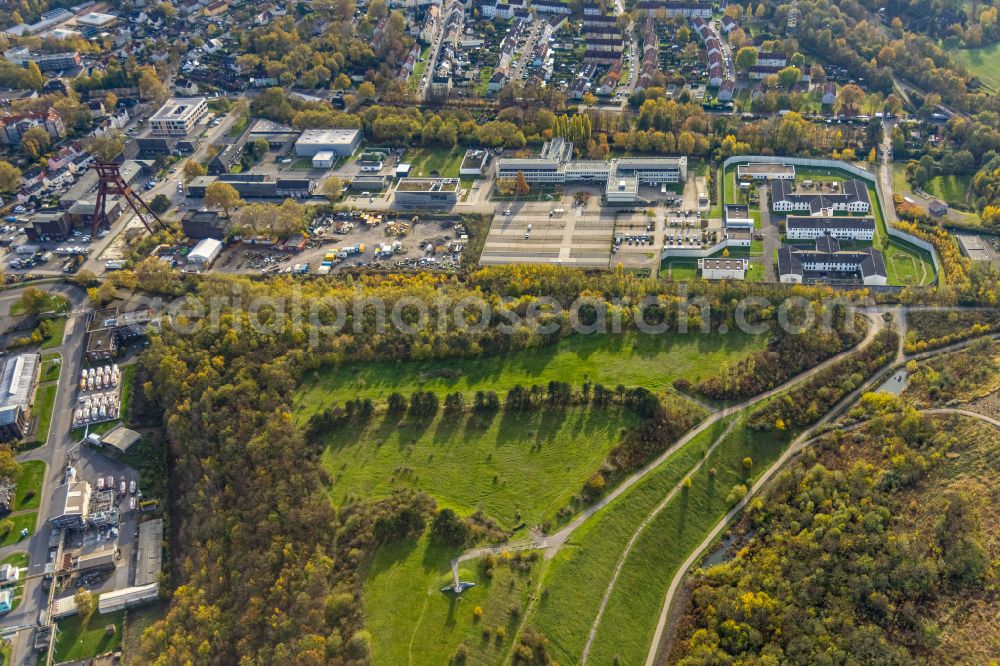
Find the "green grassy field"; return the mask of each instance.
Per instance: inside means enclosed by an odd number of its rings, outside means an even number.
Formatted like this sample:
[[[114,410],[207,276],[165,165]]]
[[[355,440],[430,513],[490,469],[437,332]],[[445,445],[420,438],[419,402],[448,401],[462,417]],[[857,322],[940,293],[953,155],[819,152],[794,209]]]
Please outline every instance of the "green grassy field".
[[[410,176],[417,177],[458,177],[461,163],[465,153],[464,149],[456,147],[450,148],[420,148],[409,148],[400,161],[412,164]]]
[[[636,542],[623,568],[602,619],[591,652],[593,663],[610,664],[617,657],[621,663],[642,663],[649,648],[667,588],[680,565],[730,508],[727,496],[734,485],[746,483],[760,475],[780,454],[790,440],[789,434],[751,432],[738,424],[693,476],[691,487],[680,492],[647,527]],[[743,456],[750,456],[754,464],[751,478],[742,466]]]
[[[995,90],[1000,90],[1000,43],[974,49],[955,49],[951,54],[959,62],[965,65],[986,85]]]
[[[78,614],[59,621],[55,647],[54,662],[83,660],[97,655],[116,650],[121,645],[122,631],[123,611],[106,614],[101,614],[95,611],[86,621]],[[113,624],[116,629],[112,635],[106,634],[106,627]],[[95,597],[94,602],[96,607],[97,600]]]
[[[16,482],[16,488],[14,502],[12,506],[12,511],[19,511],[39,508],[40,498],[46,466],[45,462],[37,460],[20,462]]]
[[[701,458],[704,452],[725,429],[726,423],[718,423],[707,429],[670,457],[665,463],[580,527],[553,560],[542,582],[541,597],[529,621],[549,639],[553,657],[561,663],[571,664],[578,663],[586,638],[614,569],[631,535],[652,510]]]
[[[971,175],[941,175],[930,178],[924,188],[926,192],[940,199],[950,205],[957,205],[968,206],[974,203],[971,199]]]
[[[41,444],[46,443],[53,414],[53,410],[58,386],[57,384],[47,384],[39,387],[36,391],[36,395],[35,404],[33,409],[38,418],[38,426],[36,435],[34,439]]]
[[[37,511],[10,516],[4,520],[9,520],[13,523],[13,527],[8,532],[0,533],[0,546],[8,546],[26,540],[28,537],[21,537],[20,532],[25,528],[29,530],[29,535],[35,532],[35,525],[37,521]]]
[[[525,612],[536,577],[535,572],[543,566],[540,562],[524,563],[525,571],[504,564],[494,566],[492,578],[488,577],[477,561],[465,562],[460,568],[460,579],[477,583],[457,599],[439,590],[452,581],[449,562],[458,551],[428,542],[426,535],[418,541],[392,544],[380,550],[375,557],[364,584],[364,602],[366,625],[373,635],[373,664],[449,664],[459,644],[465,643],[469,652],[464,664],[490,665],[502,663],[503,657],[509,650],[519,620]],[[498,640],[496,627],[503,627],[506,637]],[[482,617],[477,620],[472,612],[478,607],[482,609]],[[491,629],[488,639],[483,631],[487,627]]]
[[[596,336],[574,335],[552,345],[496,356],[425,361],[348,364],[307,373],[295,399],[296,418],[303,419],[319,409],[360,396],[383,400],[394,391],[408,394],[418,390],[429,390],[441,395],[455,391],[466,393],[468,400],[476,390],[495,390],[501,397],[514,385],[545,385],[552,379],[579,385],[585,382],[644,387],[657,391],[667,390],[676,378],[695,380],[715,373],[722,363],[735,361],[766,346],[768,336],[749,336],[735,331],[723,336],[696,333],[653,335],[635,333]]]
[[[618,409],[603,410],[576,406],[565,410],[549,409],[523,413],[469,414],[459,418],[441,415],[426,423],[397,422],[395,417],[378,418],[368,426],[347,427],[329,437],[322,461],[333,481],[331,492],[336,504],[351,496],[369,499],[388,496],[397,487],[419,488],[436,498],[439,503],[467,514],[478,509],[508,528],[524,522],[531,526],[542,522],[567,503],[591,474],[599,469],[609,450],[620,441],[622,431],[638,422],[636,416]]]
[[[671,259],[665,261],[661,274],[675,281],[684,281],[698,279],[697,259]]]
[[[62,365],[62,359],[60,353],[56,352],[43,355],[39,381],[42,383],[53,381],[57,381],[59,377]]]

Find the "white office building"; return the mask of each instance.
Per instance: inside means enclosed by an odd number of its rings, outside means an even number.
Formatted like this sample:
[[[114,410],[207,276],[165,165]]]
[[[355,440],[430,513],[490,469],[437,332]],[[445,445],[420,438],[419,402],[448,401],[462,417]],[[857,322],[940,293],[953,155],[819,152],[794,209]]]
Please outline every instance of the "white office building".
[[[171,98],[149,119],[152,133],[161,135],[186,136],[204,116],[208,113],[207,102],[205,98]]]

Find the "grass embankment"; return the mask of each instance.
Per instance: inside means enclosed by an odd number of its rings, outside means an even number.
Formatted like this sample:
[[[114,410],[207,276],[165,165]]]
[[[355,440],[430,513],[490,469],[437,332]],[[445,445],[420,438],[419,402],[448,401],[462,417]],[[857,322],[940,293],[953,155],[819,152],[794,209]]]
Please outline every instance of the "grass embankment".
[[[492,578],[488,577],[478,561],[465,562],[460,568],[460,579],[477,583],[458,598],[439,590],[452,581],[449,562],[457,554],[457,550],[431,543],[426,535],[416,542],[398,543],[384,548],[376,555],[364,584],[364,601],[367,627],[373,635],[373,664],[448,664],[460,644],[465,643],[468,653],[465,664],[499,664],[508,650],[518,624],[524,614],[542,562],[525,562],[519,567],[510,563],[494,565]],[[482,608],[482,615],[477,621],[473,610]]]
[[[452,507],[464,515],[479,509],[508,529],[523,522],[533,526],[553,516],[601,465],[610,450],[621,440],[622,433],[638,421],[637,417],[619,408],[601,409],[575,406],[563,409],[551,408],[528,412],[468,413],[458,417],[442,414],[427,422],[399,421],[397,417],[380,417],[368,425],[346,427],[328,438],[322,461],[332,480],[331,493],[336,504],[350,497],[370,499],[388,496],[397,488],[408,487],[423,490],[437,499],[439,505]]]
[[[775,461],[791,439],[792,433],[753,432],[739,424],[707,458],[704,465],[691,476],[691,487],[682,490],[657,516],[640,536],[624,566],[610,599],[592,647],[592,663],[612,663],[616,657],[623,663],[642,663],[649,648],[667,588],[680,565],[732,506],[727,496],[733,487],[744,483],[747,487]],[[754,466],[748,471],[741,462],[749,455]]]
[[[58,385],[53,383],[40,386],[36,390],[35,404],[33,408],[34,412],[38,415],[38,426],[34,439],[40,446],[46,443],[52,419],[54,406]]]
[[[298,417],[326,408],[332,403],[363,397],[384,400],[393,390],[407,395],[417,390],[432,391],[440,395],[455,391],[466,393],[469,400],[476,390],[494,390],[502,397],[512,386],[544,385],[554,379],[578,386],[585,382],[644,387],[654,391],[667,391],[675,379],[682,378],[695,382],[716,372],[723,363],[732,363],[766,346],[768,336],[752,336],[733,331],[724,336],[695,333],[655,335],[634,333],[592,336],[576,335],[551,345],[498,356],[421,361],[350,364],[317,370],[307,374],[296,396],[295,408]]]
[[[604,593],[628,541],[641,523],[673,487],[683,479],[711,445],[725,430],[727,424],[720,422],[710,427],[679,450],[662,465],[608,506],[582,525],[572,536],[554,560],[542,584],[541,598],[529,622],[541,630],[549,640],[552,656],[561,663],[577,663]]]

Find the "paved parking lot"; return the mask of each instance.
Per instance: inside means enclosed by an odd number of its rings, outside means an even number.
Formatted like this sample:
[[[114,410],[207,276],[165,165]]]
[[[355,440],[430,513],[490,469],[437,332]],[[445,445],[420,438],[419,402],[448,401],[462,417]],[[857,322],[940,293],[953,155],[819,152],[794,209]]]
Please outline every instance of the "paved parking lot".
[[[553,263],[583,267],[607,267],[610,263],[615,216],[611,210],[602,210],[597,202],[593,201],[584,206],[574,206],[569,199],[563,202],[529,203],[514,203],[508,208],[501,208],[493,220],[480,261],[481,264],[525,263]]]

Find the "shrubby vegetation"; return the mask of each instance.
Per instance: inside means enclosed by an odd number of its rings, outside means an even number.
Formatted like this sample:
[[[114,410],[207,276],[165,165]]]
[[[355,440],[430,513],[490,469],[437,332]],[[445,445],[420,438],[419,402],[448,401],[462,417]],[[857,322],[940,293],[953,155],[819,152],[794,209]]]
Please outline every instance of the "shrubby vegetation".
[[[905,397],[921,404],[946,404],[956,400],[969,400],[1000,386],[1000,344],[986,339],[971,344],[966,350],[946,354],[920,362],[912,361],[908,364],[909,377]]]
[[[982,513],[986,508],[985,495],[961,483],[940,485],[943,476],[956,473],[945,454],[957,446],[974,449],[945,423],[900,408],[896,402],[875,428],[850,435],[837,432],[825,439],[820,460],[811,452],[778,476],[766,497],[754,499],[740,529],[752,535],[731,561],[697,572],[693,580],[692,605],[673,653],[677,663],[686,666],[728,663],[819,663],[827,661],[893,664],[975,662],[991,649],[959,636],[946,649],[942,634],[958,625],[977,622],[978,613],[955,612],[968,600],[984,609],[996,603],[997,566],[986,546]],[[972,431],[981,451],[991,433]]]
[[[690,390],[715,400],[743,400],[776,387],[798,374],[845,350],[857,345],[864,336],[865,319],[857,318],[850,329],[845,324],[843,308],[838,308],[831,318],[829,328],[817,323],[801,333],[790,333],[778,328],[767,349],[753,353],[734,365],[723,365],[718,374],[692,386],[685,379],[674,383],[677,388],[685,391]]]
[[[968,339],[996,331],[1000,328],[1000,312],[988,310],[976,311],[915,311],[908,314],[907,319],[908,328],[904,349],[907,354],[914,354],[947,346]]]
[[[865,380],[895,357],[899,342],[898,334],[890,330],[883,330],[877,334],[871,344],[826,368],[780,395],[776,396],[749,414],[746,427],[757,430],[783,430],[787,428],[802,428],[816,422],[842,399],[862,385]]]

